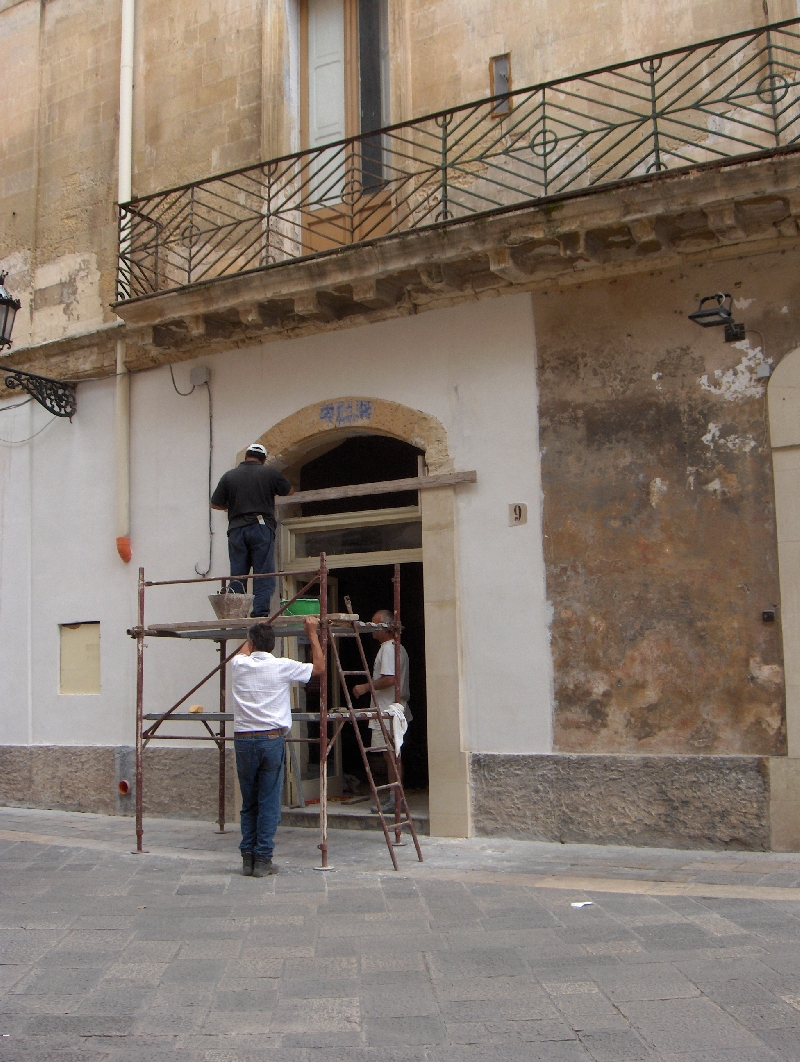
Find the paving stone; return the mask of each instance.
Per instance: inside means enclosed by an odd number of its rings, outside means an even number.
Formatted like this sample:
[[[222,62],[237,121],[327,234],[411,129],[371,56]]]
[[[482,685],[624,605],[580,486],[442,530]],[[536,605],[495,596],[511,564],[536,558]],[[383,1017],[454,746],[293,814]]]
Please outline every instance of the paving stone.
[[[602,990],[612,1001],[625,1000],[654,1000],[692,997],[699,995],[699,990],[681,971],[668,964],[639,964],[632,966],[621,966],[602,968],[594,971],[594,977]]]
[[[402,1017],[366,1017],[364,1023],[364,1028],[367,1045],[374,1047],[385,1045],[434,1045],[446,1042],[446,1038],[444,1024],[436,1017],[428,1016]]]
[[[591,1032],[580,1034],[580,1040],[595,1062],[644,1062],[655,1058],[654,1054],[633,1031],[625,1030],[613,1031]]]
[[[737,1062],[740,1051],[762,1047],[757,1038],[745,1029],[733,1018],[710,1001],[702,998],[685,1000],[623,1002],[618,1005],[620,1010],[633,1026],[657,1051],[689,1054],[709,1048],[719,1051],[736,1052]]]

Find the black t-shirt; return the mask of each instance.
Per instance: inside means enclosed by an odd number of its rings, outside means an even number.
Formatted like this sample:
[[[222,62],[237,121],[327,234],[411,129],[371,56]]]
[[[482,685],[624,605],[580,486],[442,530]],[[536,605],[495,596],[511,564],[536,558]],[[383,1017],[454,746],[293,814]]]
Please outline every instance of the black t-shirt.
[[[258,514],[263,516],[265,523],[274,530],[276,526],[274,507],[274,495],[286,496],[291,492],[291,485],[282,474],[273,468],[254,461],[245,461],[223,475],[211,497],[211,504],[228,510],[228,530],[256,523]]]

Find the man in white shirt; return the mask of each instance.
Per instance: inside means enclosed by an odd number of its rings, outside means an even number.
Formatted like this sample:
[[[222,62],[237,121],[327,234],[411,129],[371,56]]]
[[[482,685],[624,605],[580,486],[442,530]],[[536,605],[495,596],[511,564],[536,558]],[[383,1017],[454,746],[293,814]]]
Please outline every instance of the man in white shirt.
[[[325,672],[324,659],[317,632],[318,620],[315,615],[304,618],[304,626],[311,645],[312,664],[274,657],[275,635],[272,627],[264,622],[250,628],[249,638],[231,664],[234,707],[234,745],[238,778],[242,799],[241,819],[243,872],[246,876],[262,877],[278,872],[272,861],[275,833],[280,820],[285,760],[285,736],[292,726],[290,692],[291,682],[307,683],[311,677]]]
[[[375,690],[378,705],[383,712],[394,703],[402,704],[407,723],[413,719],[408,706],[410,692],[409,685],[409,661],[407,650],[400,644],[400,700],[395,700],[395,648],[393,631],[385,629],[374,631],[372,637],[381,644],[373,665],[372,683]],[[380,723],[377,719],[368,722],[371,733],[371,746],[375,748],[384,744]],[[372,623],[381,624],[394,624],[394,614],[388,610],[380,610],[372,618]],[[357,698],[369,692],[369,683],[364,683],[353,686],[353,696]],[[393,808],[394,801],[390,791],[382,807],[385,813]],[[392,777],[389,754],[384,754],[390,778]],[[400,778],[402,782],[402,763],[398,755],[397,759]],[[389,720],[387,724],[391,735],[392,730]]]

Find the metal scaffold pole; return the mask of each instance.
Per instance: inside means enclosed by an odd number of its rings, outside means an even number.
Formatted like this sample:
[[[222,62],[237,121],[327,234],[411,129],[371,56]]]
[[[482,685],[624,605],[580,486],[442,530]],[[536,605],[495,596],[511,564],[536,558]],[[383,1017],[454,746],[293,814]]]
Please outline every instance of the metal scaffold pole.
[[[143,767],[142,763],[143,745],[143,697],[144,675],[144,622],[145,592],[144,569],[140,566],[138,574],[137,644],[137,683],[136,706],[135,778],[136,848],[137,853],[143,853]]]
[[[333,870],[328,864],[327,821],[327,793],[329,744],[328,731],[328,668],[327,664],[328,650],[328,586],[326,553],[321,553],[320,558],[319,578],[320,600],[320,640],[325,667],[320,677],[319,764],[320,774],[319,778],[320,792],[320,841],[321,863],[316,869],[322,871]]]

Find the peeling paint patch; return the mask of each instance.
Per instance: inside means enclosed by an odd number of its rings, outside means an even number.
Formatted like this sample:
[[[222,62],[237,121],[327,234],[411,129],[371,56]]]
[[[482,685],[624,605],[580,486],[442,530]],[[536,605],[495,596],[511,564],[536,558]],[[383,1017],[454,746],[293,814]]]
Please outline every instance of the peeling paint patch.
[[[749,674],[754,681],[768,687],[778,687],[782,685],[783,681],[783,668],[779,665],[764,664],[759,657],[749,660]]]
[[[703,489],[718,498],[733,496],[741,493],[741,486],[736,474],[728,472],[721,472],[717,477],[708,484],[704,485]]]
[[[781,310],[781,314],[787,314],[789,313],[789,309],[788,305],[784,305]]]
[[[721,425],[710,421],[707,432],[702,438],[703,443],[713,449],[715,444],[715,443],[719,441]]]
[[[668,483],[663,481],[658,476],[650,482],[649,489],[650,504],[653,508],[657,507],[662,497],[667,491],[668,487]]]
[[[745,309],[751,305],[755,300],[754,298],[739,298],[734,300],[734,306],[738,309]]]
[[[706,434],[701,437],[703,443],[713,450],[716,444],[733,452],[742,451],[748,453],[759,444],[749,435],[731,435],[724,438],[720,437],[722,425],[710,421]]]
[[[730,451],[740,451],[749,452],[757,446],[757,442],[750,435],[732,435],[720,441],[720,445],[726,446]]]
[[[708,373],[697,380],[702,389],[730,401],[735,401],[747,398],[762,397],[764,389],[763,384],[755,373],[759,365],[773,365],[772,359],[766,359],[763,355],[761,347],[751,348],[747,339],[733,345],[735,349],[743,351],[744,356],[737,366],[726,371],[715,370],[716,385],[709,383]]]
[[[100,274],[97,263],[97,256],[93,253],[65,255],[37,267],[33,280],[32,323],[32,341],[39,342],[54,339],[101,324],[104,320],[100,294]]]
[[[699,468],[690,466],[686,468],[687,482],[687,489],[693,491],[695,487],[695,478]]]

